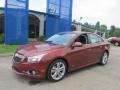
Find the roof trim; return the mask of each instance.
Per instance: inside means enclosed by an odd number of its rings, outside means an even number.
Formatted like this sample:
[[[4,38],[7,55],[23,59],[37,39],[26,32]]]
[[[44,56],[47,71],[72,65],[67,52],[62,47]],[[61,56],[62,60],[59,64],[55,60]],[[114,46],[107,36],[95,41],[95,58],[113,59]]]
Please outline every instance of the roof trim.
[[[41,12],[33,10],[29,10],[30,14],[31,13],[43,14],[45,15],[46,13],[45,12]],[[4,8],[2,7],[0,7],[0,10],[4,10]]]

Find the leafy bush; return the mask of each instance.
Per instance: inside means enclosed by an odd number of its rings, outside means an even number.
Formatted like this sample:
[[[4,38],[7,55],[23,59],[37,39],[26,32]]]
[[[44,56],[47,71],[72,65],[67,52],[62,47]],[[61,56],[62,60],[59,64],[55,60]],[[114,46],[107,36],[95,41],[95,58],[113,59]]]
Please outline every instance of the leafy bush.
[[[72,25],[72,31],[76,31],[77,29],[75,25]]]
[[[4,41],[4,34],[0,34],[0,43],[3,43]]]
[[[45,39],[46,38],[42,35],[43,36],[39,36],[37,40],[38,41],[44,41]]]

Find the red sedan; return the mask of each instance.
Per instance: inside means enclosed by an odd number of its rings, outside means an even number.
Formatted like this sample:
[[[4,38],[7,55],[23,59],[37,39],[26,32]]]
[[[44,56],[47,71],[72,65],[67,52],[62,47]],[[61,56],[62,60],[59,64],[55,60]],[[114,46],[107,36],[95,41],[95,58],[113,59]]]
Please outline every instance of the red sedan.
[[[119,46],[120,44],[120,37],[115,37],[117,38],[112,38],[110,42],[116,46]]]
[[[75,31],[77,32],[65,32],[57,34],[54,35],[45,41],[46,42],[29,44],[28,45],[22,46],[18,49],[14,55],[13,59],[13,63],[12,67],[16,74],[33,79],[47,79],[55,82],[63,79],[66,73],[88,66],[94,64],[99,63],[103,65],[106,65],[108,61],[110,44],[98,35],[86,32],[79,32]]]

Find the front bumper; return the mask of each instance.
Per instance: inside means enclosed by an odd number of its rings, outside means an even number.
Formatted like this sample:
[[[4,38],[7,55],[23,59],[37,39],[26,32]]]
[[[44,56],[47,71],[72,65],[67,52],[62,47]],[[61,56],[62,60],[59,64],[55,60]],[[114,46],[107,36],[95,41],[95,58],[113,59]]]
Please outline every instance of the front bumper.
[[[39,65],[34,63],[34,64],[20,63],[13,63],[13,64],[12,68],[15,73],[20,76],[21,76],[32,79],[45,79],[46,77],[46,70],[45,66],[39,66]],[[29,71],[30,72],[31,70],[31,73],[26,73]],[[32,71],[36,72],[33,74]]]
[[[13,68],[12,68],[15,73],[16,74],[20,76],[32,79],[41,79],[40,75],[30,75],[23,73],[18,72]]]

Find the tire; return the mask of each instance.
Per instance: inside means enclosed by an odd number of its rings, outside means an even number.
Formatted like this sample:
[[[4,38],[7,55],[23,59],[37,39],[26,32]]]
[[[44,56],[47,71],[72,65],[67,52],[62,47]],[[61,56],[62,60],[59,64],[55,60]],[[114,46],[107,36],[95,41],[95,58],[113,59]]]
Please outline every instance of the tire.
[[[109,57],[107,52],[104,52],[102,55],[100,62],[101,65],[106,65],[108,62],[108,57]]]
[[[119,43],[117,42],[113,45],[118,46],[119,46]]]
[[[63,79],[65,75],[67,70],[67,66],[65,61],[61,59],[58,59],[56,60],[50,64],[50,66],[48,68],[47,75],[47,79],[50,81],[55,82],[59,81]]]

